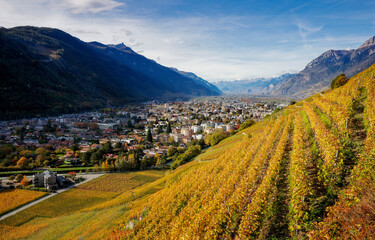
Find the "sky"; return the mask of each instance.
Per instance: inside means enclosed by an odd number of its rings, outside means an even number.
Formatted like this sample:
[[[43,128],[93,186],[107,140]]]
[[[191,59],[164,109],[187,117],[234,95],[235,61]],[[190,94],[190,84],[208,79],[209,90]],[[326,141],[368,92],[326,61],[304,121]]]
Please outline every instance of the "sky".
[[[85,41],[96,41],[108,44],[124,43],[135,51],[166,66],[192,72],[211,82],[268,77],[275,77],[285,73],[292,73],[300,71],[311,61],[327,50],[334,49],[351,49],[359,47],[363,42],[375,35],[375,1],[349,0],[327,0],[321,1],[281,0],[277,1],[263,0],[254,1],[250,0],[0,0],[0,26],[10,27],[27,25],[58,28]]]

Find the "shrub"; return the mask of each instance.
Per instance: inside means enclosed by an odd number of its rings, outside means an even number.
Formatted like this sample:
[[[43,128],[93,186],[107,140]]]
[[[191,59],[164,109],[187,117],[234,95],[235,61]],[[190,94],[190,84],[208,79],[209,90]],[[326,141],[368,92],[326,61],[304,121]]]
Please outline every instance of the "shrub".
[[[342,73],[332,80],[331,85],[331,89],[334,89],[344,85],[348,82],[348,80],[344,73]]]
[[[249,127],[255,124],[256,122],[255,120],[251,119],[250,119],[246,121],[240,125],[239,131],[240,131]]]
[[[213,146],[217,144],[222,140],[226,138],[229,135],[222,130],[223,129],[217,129],[219,130],[215,130],[212,134],[206,136],[205,139],[205,143],[208,145]]]
[[[23,175],[22,174],[18,174],[15,179],[17,183],[18,182],[21,182],[22,178],[23,180]]]

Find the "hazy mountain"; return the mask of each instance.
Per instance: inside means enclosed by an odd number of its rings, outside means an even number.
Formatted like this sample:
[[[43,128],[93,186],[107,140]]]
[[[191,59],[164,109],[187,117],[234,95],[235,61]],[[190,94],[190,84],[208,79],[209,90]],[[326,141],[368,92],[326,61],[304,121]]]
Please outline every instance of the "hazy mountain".
[[[295,75],[293,74],[285,74],[278,77],[272,78],[261,78],[245,80],[228,81],[224,81],[216,82],[215,85],[222,91],[226,94],[239,94],[262,95],[269,95],[272,90],[280,83],[285,80]]]
[[[180,74],[189,78],[190,78],[198,83],[203,85],[210,89],[214,92],[217,92],[222,93],[222,91],[215,85],[207,81],[191,72],[187,72],[181,71],[175,68],[170,68]]]
[[[290,95],[302,97],[305,97],[323,90],[330,87],[331,80],[341,73],[345,73],[348,78],[363,70],[375,63],[375,37],[372,37],[361,46],[359,48],[351,50],[330,50],[324,53],[309,63],[305,68],[305,69],[290,78],[288,78],[278,84],[272,92],[272,94],[279,95]]]
[[[30,27],[18,27],[8,29],[0,28],[0,99],[1,103],[0,110],[0,118],[26,117],[41,114],[53,114],[88,110],[109,105],[118,105],[133,101],[139,101],[158,98],[168,98],[210,95],[219,95],[220,91],[215,91],[203,84],[163,66],[136,53],[124,45],[105,45],[98,43],[86,43],[58,29]]]
[[[123,44],[111,45],[105,45],[95,42],[88,43],[98,51],[110,57],[119,63],[128,67],[137,72],[141,73],[145,76],[151,79],[163,89],[163,97],[176,97],[180,96],[184,97],[189,96],[204,96],[208,95],[211,96],[220,95],[221,91],[205,80],[194,75],[196,74],[179,71],[173,68],[169,68],[161,65],[141,55],[136,53],[130,48]]]

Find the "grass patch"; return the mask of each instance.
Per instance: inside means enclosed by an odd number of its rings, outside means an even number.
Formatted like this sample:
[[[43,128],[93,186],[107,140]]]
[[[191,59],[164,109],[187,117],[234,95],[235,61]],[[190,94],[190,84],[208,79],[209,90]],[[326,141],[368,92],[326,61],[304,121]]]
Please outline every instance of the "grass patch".
[[[48,169],[54,172],[63,172],[76,171],[76,172],[89,170],[93,170],[96,168],[92,167],[73,167],[69,168],[50,168]],[[5,175],[22,174],[32,174],[39,173],[45,171],[45,169],[37,169],[39,170],[34,170],[14,171],[0,172],[0,175]]]

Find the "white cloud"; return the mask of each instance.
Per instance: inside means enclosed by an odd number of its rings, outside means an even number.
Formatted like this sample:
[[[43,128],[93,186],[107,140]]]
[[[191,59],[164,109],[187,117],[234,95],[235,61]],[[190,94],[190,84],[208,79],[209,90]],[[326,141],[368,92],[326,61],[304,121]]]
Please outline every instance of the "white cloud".
[[[323,29],[324,25],[318,26],[319,27],[314,27],[308,24],[301,22],[300,22],[296,24],[299,30],[299,32],[303,40],[306,40],[306,37],[314,33],[321,31]]]
[[[108,11],[124,5],[124,3],[119,2],[111,0],[64,0],[60,2],[60,6],[66,8],[71,11],[71,13],[75,14],[88,13],[98,13],[104,11]]]
[[[193,72],[211,81],[274,76],[289,70],[294,72],[303,69],[306,64],[323,52],[338,46],[346,48],[352,39],[347,41],[341,36],[334,39],[330,39],[313,35],[323,29],[324,25],[320,26],[311,25],[301,21],[292,21],[288,19],[277,19],[271,22],[261,16],[228,16],[210,17],[200,14],[193,14],[189,17],[153,18],[132,16],[127,6],[126,12],[121,12],[123,4],[117,0],[10,0],[0,0],[0,26],[9,27],[24,25],[31,25],[58,28],[71,34],[85,41],[98,41],[106,44],[123,42],[137,52],[164,65],[176,67],[181,70]],[[290,26],[290,31],[283,31],[285,25]],[[97,14],[107,10],[109,14]],[[360,35],[354,38],[361,39]],[[297,32],[295,26],[299,27]],[[369,37],[365,36],[363,41]]]

